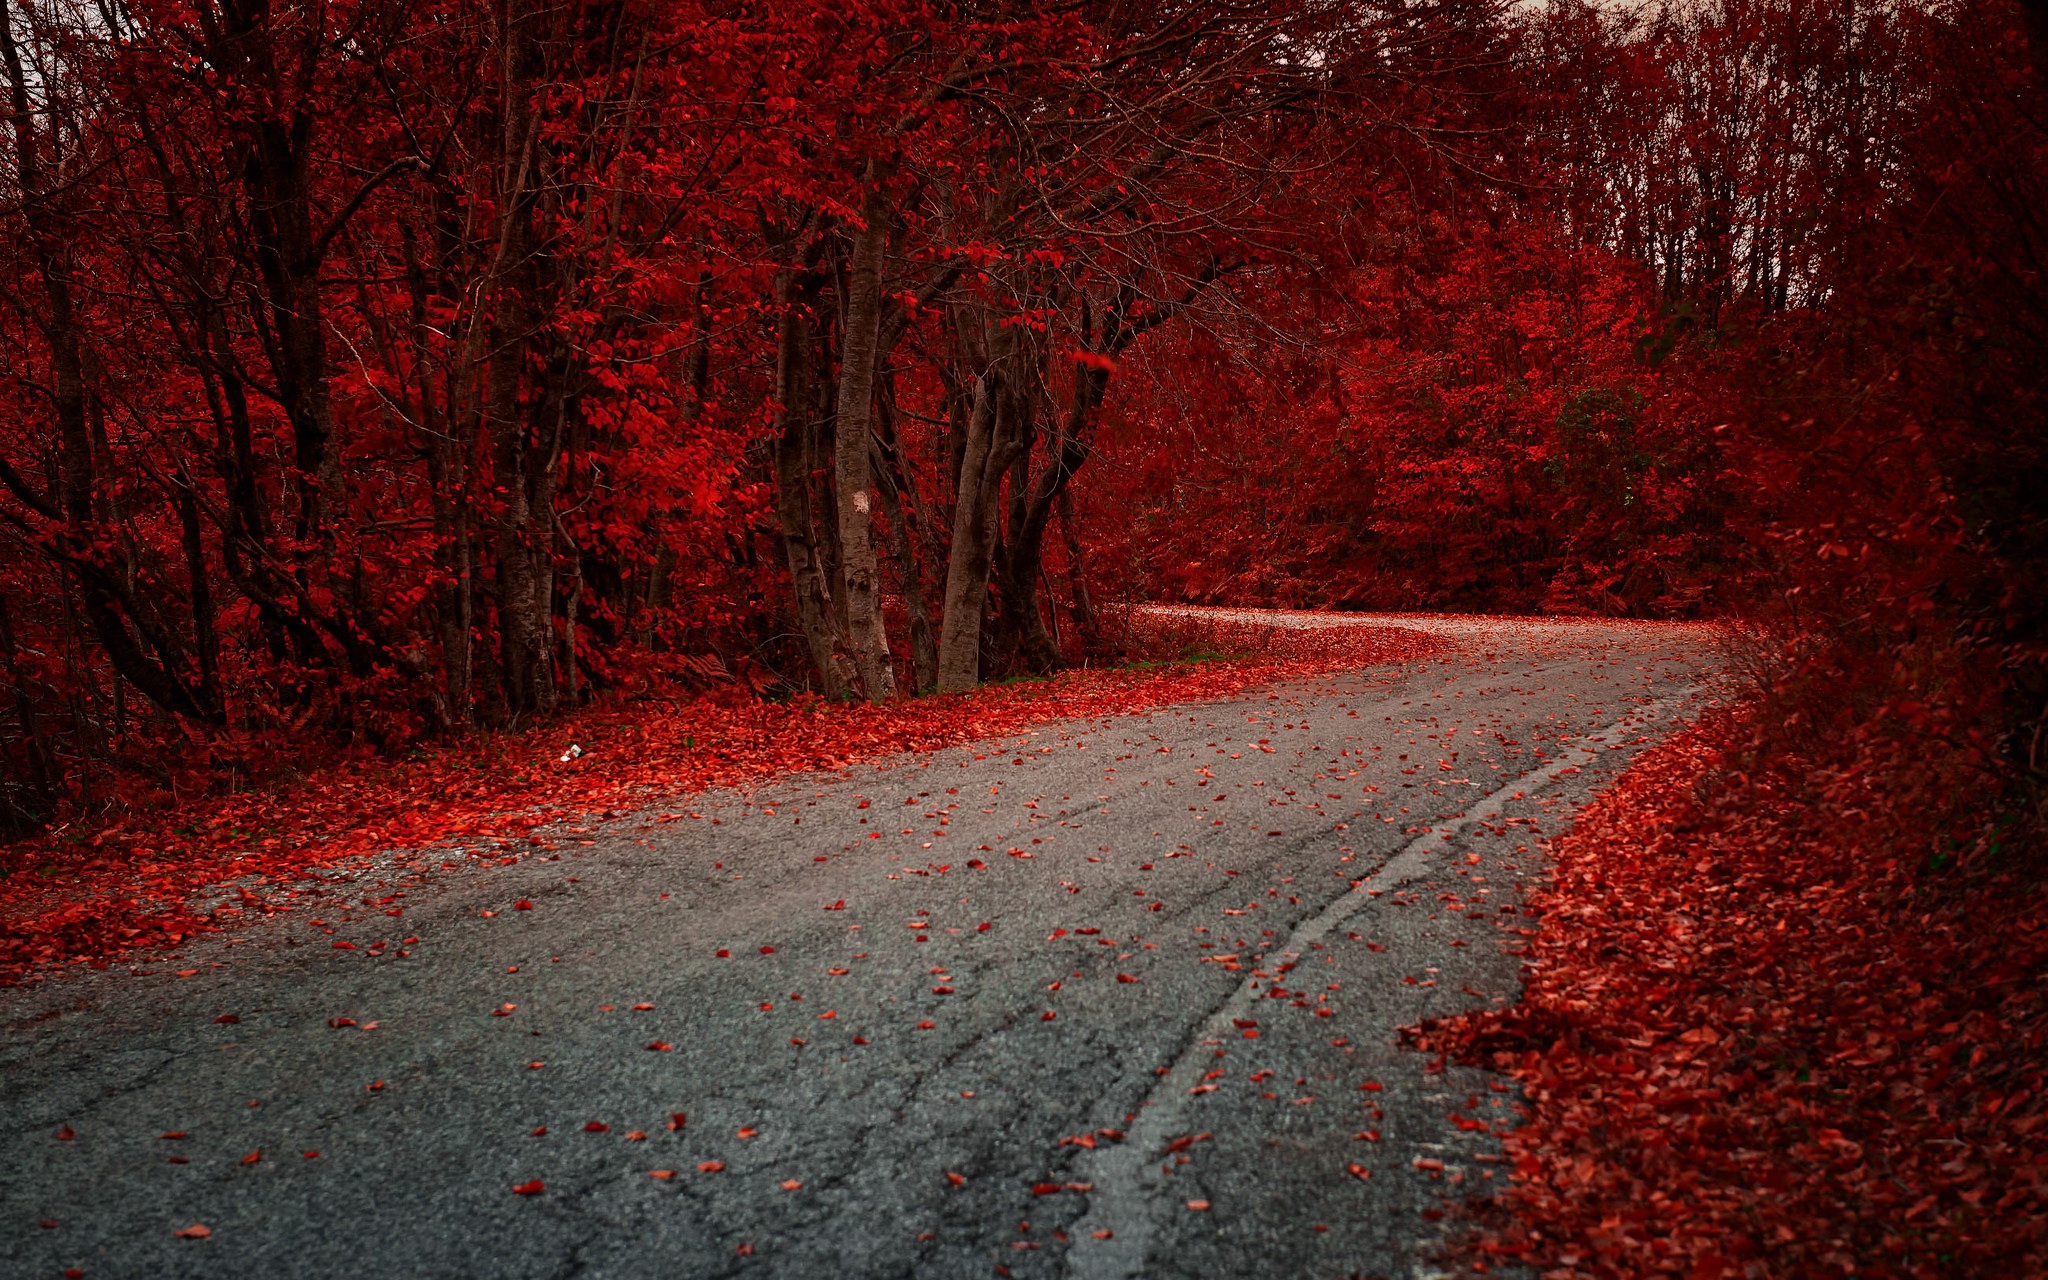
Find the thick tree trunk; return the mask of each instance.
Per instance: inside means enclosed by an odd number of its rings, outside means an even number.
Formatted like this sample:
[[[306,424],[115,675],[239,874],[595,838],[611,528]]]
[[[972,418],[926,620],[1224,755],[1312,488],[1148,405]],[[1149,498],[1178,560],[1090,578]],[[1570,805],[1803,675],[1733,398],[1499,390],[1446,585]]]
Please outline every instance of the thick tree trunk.
[[[883,701],[894,694],[893,664],[881,610],[878,565],[872,537],[871,446],[888,211],[880,187],[871,187],[862,209],[866,225],[855,239],[842,308],[844,331],[836,419],[835,488],[847,627],[863,694],[871,701]]]
[[[494,318],[496,350],[490,360],[487,410],[498,504],[495,514],[500,678],[507,715],[513,719],[542,710],[538,666],[547,658],[540,639],[545,615],[536,616],[541,548],[536,545],[536,512],[532,505],[528,424],[519,411],[519,393],[525,353],[525,314],[517,287],[504,288]]]
[[[776,432],[774,462],[778,519],[800,627],[827,698],[840,699],[848,692],[850,674],[837,648],[814,531],[814,516],[811,498],[810,331],[791,273],[785,273],[778,285],[779,320],[776,383]]]
[[[968,421],[955,506],[939,652],[938,689],[953,692],[973,687],[979,679],[990,575],[996,560],[1003,479],[1028,448],[1036,402],[1035,389],[1029,371],[1032,345],[1019,339],[1016,326],[996,327],[991,337],[992,355],[977,385]]]
[[[1040,594],[1042,543],[1027,546],[1011,543],[1001,575],[1002,608],[1015,634],[1017,653],[1029,669],[1040,674],[1052,673],[1061,666],[1061,656],[1056,642],[1046,626]]]
[[[988,475],[998,413],[992,371],[977,383],[965,429],[954,512],[953,532],[947,571],[938,654],[936,688],[944,693],[974,688],[979,679],[982,620],[995,519],[994,491],[1001,475],[997,470],[992,484]]]
[[[935,687],[937,676],[937,647],[925,606],[920,569],[911,530],[911,504],[916,499],[908,485],[884,463],[881,475],[880,491],[890,529],[893,554],[897,560],[911,644],[914,687],[921,693]]]
[[[1089,456],[1093,425],[1107,389],[1109,374],[1105,369],[1089,366],[1077,369],[1066,422],[1062,425],[1044,469],[1028,487],[1013,480],[1013,509],[1003,578],[1004,608],[1010,612],[1022,656],[1033,669],[1044,673],[1057,668],[1061,660],[1056,641],[1047,631],[1040,607],[1044,541],[1055,506],[1065,495],[1074,476]]]

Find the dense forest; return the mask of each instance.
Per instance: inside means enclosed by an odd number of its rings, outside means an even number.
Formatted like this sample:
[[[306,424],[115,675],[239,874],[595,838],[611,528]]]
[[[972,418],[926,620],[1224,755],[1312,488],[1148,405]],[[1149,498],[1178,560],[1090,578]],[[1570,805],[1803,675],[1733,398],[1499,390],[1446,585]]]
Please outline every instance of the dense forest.
[[[4,29],[9,94],[0,519],[6,821],[23,831],[160,759],[288,741],[393,747],[532,719],[659,678],[881,699],[1115,655],[1114,607],[1143,599],[1755,618],[1857,649],[1961,664],[1999,686],[2007,757],[2038,765],[2043,361],[2042,27],[2001,6],[1752,3],[863,6],[833,14],[773,5],[84,4],[18,5]]]

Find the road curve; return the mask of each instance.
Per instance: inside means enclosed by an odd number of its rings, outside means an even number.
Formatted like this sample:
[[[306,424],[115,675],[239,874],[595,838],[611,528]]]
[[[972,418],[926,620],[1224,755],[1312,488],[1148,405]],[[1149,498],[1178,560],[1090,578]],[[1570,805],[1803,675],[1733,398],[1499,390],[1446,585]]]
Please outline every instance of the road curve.
[[[1398,1048],[1395,1027],[1516,995],[1523,887],[1542,873],[1538,847],[1594,790],[1694,710],[1716,662],[1713,633],[1695,626],[1283,614],[1283,625],[1411,625],[1452,641],[1429,660],[920,754],[552,829],[509,864],[403,853],[300,898],[292,912],[128,972],[74,973],[0,996],[0,1276],[82,1277],[1425,1276],[1446,1203],[1500,1182],[1497,1133],[1514,1115],[1500,1081]]]

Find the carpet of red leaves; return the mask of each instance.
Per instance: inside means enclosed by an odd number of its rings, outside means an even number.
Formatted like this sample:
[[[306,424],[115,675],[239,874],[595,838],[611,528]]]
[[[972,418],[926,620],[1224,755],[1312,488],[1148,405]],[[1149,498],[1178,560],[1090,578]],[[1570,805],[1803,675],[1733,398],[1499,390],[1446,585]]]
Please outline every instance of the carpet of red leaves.
[[[200,891],[229,882],[286,881],[346,867],[380,851],[482,841],[493,846],[471,856],[504,858],[532,828],[578,814],[635,809],[710,788],[742,786],[795,770],[837,769],[885,755],[995,738],[1047,721],[1124,714],[1171,702],[1228,697],[1254,684],[1304,678],[1342,667],[1413,661],[1443,644],[1416,631],[1365,626],[1294,630],[1210,621],[1156,626],[1146,643],[1153,653],[1233,653],[1223,660],[1068,672],[1047,680],[985,686],[967,694],[906,699],[882,705],[833,705],[811,698],[772,704],[741,693],[682,702],[609,703],[527,733],[489,737],[404,761],[371,758],[322,768],[288,786],[196,798],[0,850],[0,984],[18,982],[54,965],[107,963],[127,952],[165,947],[268,909],[264,898],[244,890],[237,904],[195,914],[190,901]],[[585,749],[577,760],[559,759],[571,742]]]
[[[1459,1264],[1477,1270],[1511,1259],[1538,1266],[1547,1280],[1575,1277],[2011,1277],[2048,1275],[2048,914],[2041,881],[1990,846],[1938,856],[1942,798],[1971,782],[1903,740],[1835,743],[1810,759],[1732,712],[1654,750],[1586,810],[1553,848],[1555,882],[1535,898],[1545,922],[1529,949],[1525,1003],[1408,1030],[1421,1048],[1513,1072],[1525,1088],[1530,1121],[1507,1140],[1515,1182],[1496,1202],[1481,1205]]]

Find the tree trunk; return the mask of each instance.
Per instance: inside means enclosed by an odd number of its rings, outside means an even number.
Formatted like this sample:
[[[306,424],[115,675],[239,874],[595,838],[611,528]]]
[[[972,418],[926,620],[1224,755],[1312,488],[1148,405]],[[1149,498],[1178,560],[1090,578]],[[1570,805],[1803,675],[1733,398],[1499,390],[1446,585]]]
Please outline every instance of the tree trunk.
[[[0,653],[5,656],[18,721],[22,730],[27,759],[25,770],[15,775],[11,786],[27,791],[29,800],[40,810],[47,808],[56,795],[58,775],[48,735],[37,712],[28,679],[18,660],[18,644],[13,632],[6,597],[0,593]],[[13,800],[10,787],[0,783],[0,804],[10,804],[18,815],[15,826],[25,829],[41,824],[41,814],[26,813]]]
[[[1032,668],[1045,673],[1061,663],[1057,645],[1046,630],[1039,604],[1045,534],[1056,503],[1065,498],[1070,482],[1089,456],[1093,425],[1107,390],[1109,372],[1099,367],[1083,366],[1077,370],[1066,422],[1062,426],[1043,470],[1028,488],[1013,481],[1013,512],[1004,577],[1004,605],[1017,629],[1020,651]]]
[[[981,626],[996,506],[987,480],[995,430],[997,396],[990,384],[995,375],[992,370],[977,382],[965,429],[944,598],[936,686],[940,692],[964,691],[977,685],[979,678]]]
[[[1062,488],[1058,500],[1058,512],[1064,544],[1068,555],[1068,578],[1072,602],[1070,611],[1086,651],[1092,652],[1100,647],[1100,625],[1088,590],[1085,552],[1074,513],[1070,489]]]
[[[989,580],[995,558],[1003,478],[1028,447],[1036,401],[1035,386],[1028,375],[1031,346],[1019,338],[1016,326],[1001,326],[993,331],[992,354],[977,385],[968,419],[956,499],[939,650],[938,689],[955,692],[973,687],[979,679]]]
[[[776,381],[776,430],[774,464],[778,520],[800,627],[827,697],[838,700],[848,693],[849,675],[837,650],[815,536],[811,495],[810,332],[792,272],[785,272],[778,284],[779,318]]]
[[[894,693],[893,664],[881,610],[877,558],[873,544],[870,459],[888,210],[879,185],[870,188],[862,210],[866,225],[855,239],[842,309],[844,332],[835,428],[835,491],[848,632],[862,691],[870,701],[884,701]]]
[[[585,588],[583,551],[562,527],[557,530],[571,555],[572,571],[564,603],[564,623],[561,649],[562,681],[568,703],[573,707],[581,700],[578,667],[578,621],[581,598]]]
[[[549,710],[551,652],[548,598],[543,594],[553,512],[536,509],[532,422],[519,409],[533,321],[528,307],[533,251],[535,128],[530,88],[538,78],[539,54],[532,13],[516,2],[508,6],[500,31],[503,62],[498,245],[492,276],[494,302],[485,409],[499,506],[495,513],[501,683],[509,719]]]
[[[434,358],[428,312],[431,289],[410,219],[400,219],[398,226],[404,251],[409,300],[409,336],[416,381],[414,392],[422,435],[420,449],[426,464],[434,534],[434,556],[439,579],[434,592],[434,621],[442,652],[442,682],[437,698],[444,734],[467,733],[474,721],[471,647],[473,596],[471,568],[473,560],[466,497],[469,481],[468,460],[455,435],[459,425],[455,403],[443,406],[436,394],[433,376]]]
[[[897,560],[911,643],[914,687],[920,692],[931,691],[937,680],[937,648],[924,603],[920,570],[910,527],[910,505],[916,498],[909,486],[884,463],[881,473],[880,491],[891,534],[893,552]]]
[[[224,717],[225,703],[218,668],[219,643],[215,625],[211,575],[207,566],[197,503],[191,479],[181,467],[173,483],[174,500],[179,515],[182,544],[187,563],[195,649],[199,673],[198,701],[209,714]]]

